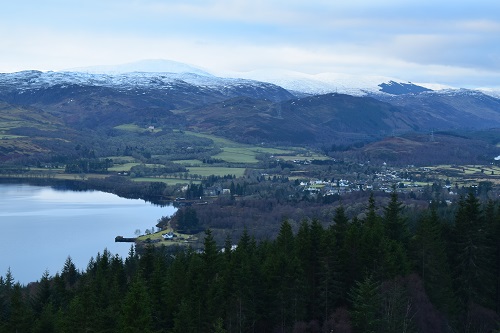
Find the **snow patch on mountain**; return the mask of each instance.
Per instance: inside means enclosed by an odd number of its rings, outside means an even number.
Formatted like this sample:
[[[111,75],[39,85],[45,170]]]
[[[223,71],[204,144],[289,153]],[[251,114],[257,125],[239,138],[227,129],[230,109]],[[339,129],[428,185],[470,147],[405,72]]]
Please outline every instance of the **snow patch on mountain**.
[[[357,96],[363,96],[377,94],[386,94],[382,90],[381,84],[393,84],[408,85],[412,84],[403,80],[397,78],[382,76],[358,75],[339,73],[330,73],[308,74],[299,72],[274,69],[269,70],[259,70],[247,72],[236,72],[225,74],[234,77],[241,77],[276,84],[288,90],[298,92],[309,94],[317,94],[340,93]],[[450,87],[435,84],[413,83],[414,84],[431,90],[448,88]]]
[[[266,82],[278,85],[288,90],[309,94],[341,93],[360,96],[379,91],[378,84],[391,79],[386,77],[370,76],[362,77],[348,74],[332,73],[309,74],[298,72],[273,69],[275,70],[259,70],[247,72],[236,72],[228,74],[234,77],[239,77]]]
[[[212,76],[211,74],[197,67],[176,61],[159,59],[154,59],[152,60],[145,60],[118,65],[82,67],[63,70],[63,72],[80,72],[92,74],[106,74],[113,75],[137,72],[144,73],[191,73],[203,76]]]
[[[500,98],[500,88],[480,88],[476,89],[478,90],[485,94],[495,98]]]

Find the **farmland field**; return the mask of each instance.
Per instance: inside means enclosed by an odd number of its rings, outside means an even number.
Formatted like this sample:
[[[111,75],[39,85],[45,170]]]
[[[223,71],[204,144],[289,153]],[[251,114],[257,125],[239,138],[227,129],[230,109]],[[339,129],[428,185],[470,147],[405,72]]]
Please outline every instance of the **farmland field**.
[[[258,161],[256,157],[259,154],[268,154],[276,156],[280,154],[280,158],[292,160],[301,158],[300,155],[305,155],[310,157],[303,157],[303,159],[329,159],[326,156],[309,152],[303,148],[298,148],[288,147],[285,149],[270,147],[265,147],[258,145],[251,145],[238,143],[230,140],[212,135],[188,131],[183,133],[190,135],[210,139],[224,151],[212,157],[217,159],[221,159],[229,163],[257,163]]]
[[[227,162],[232,163],[258,163],[258,160],[256,158],[256,152],[250,148],[246,148],[240,147],[242,148],[230,147],[226,147],[222,148],[223,152],[213,156],[216,159],[221,159]]]

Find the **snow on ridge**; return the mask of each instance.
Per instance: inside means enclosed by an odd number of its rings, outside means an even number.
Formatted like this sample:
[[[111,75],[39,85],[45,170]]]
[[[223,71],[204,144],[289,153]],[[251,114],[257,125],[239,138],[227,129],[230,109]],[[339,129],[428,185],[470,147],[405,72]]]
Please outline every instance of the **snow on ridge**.
[[[184,72],[182,73],[135,72],[116,74],[98,74],[86,72],[79,72],[63,71],[55,72],[26,71],[13,73],[0,74],[0,85],[6,85],[16,90],[22,90],[38,88],[45,88],[57,85],[65,86],[70,85],[113,87],[124,88],[128,89],[133,88],[157,89],[170,88],[172,85],[185,84],[214,89],[226,89],[240,85],[259,87],[265,87],[268,83],[258,82],[253,80],[232,78],[223,78],[215,76],[210,76]]]
[[[498,98],[500,98],[500,88],[478,88],[477,90],[491,97]]]
[[[457,88],[452,88],[450,89],[443,89],[438,91],[430,92],[423,92],[426,93],[433,93],[441,95],[452,96],[479,96],[488,95],[485,93],[477,89],[469,89],[463,88],[455,89]]]
[[[330,73],[309,74],[298,72],[273,69],[275,70],[263,70],[247,72],[234,72],[229,75],[266,82],[278,85],[288,90],[311,94],[342,93],[358,96],[362,96],[375,93],[381,93],[379,84],[390,81],[403,82],[403,81],[395,78],[380,76],[366,76],[338,73]]]

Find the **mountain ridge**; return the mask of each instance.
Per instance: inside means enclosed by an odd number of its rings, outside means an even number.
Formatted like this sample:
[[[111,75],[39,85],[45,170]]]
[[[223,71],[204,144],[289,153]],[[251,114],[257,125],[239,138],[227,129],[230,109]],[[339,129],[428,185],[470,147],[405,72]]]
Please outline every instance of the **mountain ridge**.
[[[179,72],[131,72],[112,74],[100,74],[85,72],[52,72],[30,71],[0,74],[0,101],[42,111],[61,118],[69,126],[78,130],[99,128],[108,129],[124,123],[148,124],[154,121],[156,125],[171,129],[188,128],[214,133],[242,141],[291,142],[298,144],[324,145],[331,141],[348,142],[368,142],[403,132],[458,129],[477,129],[500,127],[500,100],[475,90],[455,89],[434,91],[418,84],[394,81],[380,82],[374,79],[364,82],[365,86],[377,84],[377,89],[358,89],[359,95],[334,92],[312,95],[288,90],[275,84],[242,78],[231,78],[186,72],[191,67],[184,67],[175,63],[172,68]]]

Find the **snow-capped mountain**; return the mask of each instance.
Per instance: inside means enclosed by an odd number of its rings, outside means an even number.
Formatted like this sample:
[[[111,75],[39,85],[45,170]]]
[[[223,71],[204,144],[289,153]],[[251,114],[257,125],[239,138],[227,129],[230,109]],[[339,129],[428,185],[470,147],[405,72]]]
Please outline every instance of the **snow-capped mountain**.
[[[167,60],[144,60],[136,62],[112,66],[101,66],[83,67],[54,72],[26,71],[14,73],[0,74],[0,86],[6,86],[15,87],[19,90],[47,87],[55,85],[68,85],[72,84],[122,88],[127,89],[141,88],[172,89],[179,84],[186,84],[207,88],[225,90],[235,86],[256,87],[265,87],[269,84],[284,88],[297,96],[339,93],[357,96],[371,96],[396,95],[410,93],[447,90],[456,88],[434,83],[413,83],[397,78],[381,76],[358,75],[338,73],[330,73],[308,74],[294,71],[274,69],[245,72],[227,72],[216,75],[198,67],[175,61]],[[496,98],[500,98],[500,89],[482,88],[479,91]]]
[[[55,87],[79,86],[84,87],[105,87],[138,94],[155,91],[155,94],[175,94],[178,100],[189,98],[202,99],[203,103],[241,96],[276,101],[282,101],[290,98],[331,93],[337,93],[355,96],[368,96],[392,103],[395,96],[420,95],[427,100],[435,95],[460,95],[469,94],[479,101],[483,94],[496,98],[500,97],[500,90],[486,88],[479,90],[453,89],[444,85],[406,82],[400,79],[381,76],[368,76],[334,73],[307,74],[293,71],[273,70],[265,70],[236,73],[227,73],[217,76],[197,67],[178,62],[165,60],[145,60],[143,61],[115,66],[97,66],[54,72],[28,71],[0,74],[0,95],[12,92],[19,94],[25,91]]]
[[[117,89],[121,91],[128,91],[141,90],[138,94],[147,91],[178,91],[196,91],[200,94],[218,94],[227,98],[239,96],[268,99],[277,101],[295,97],[291,93],[276,85],[269,83],[246,79],[218,77],[190,66],[172,62],[142,62],[137,65],[132,65],[113,67],[107,67],[108,73],[96,73],[105,72],[104,67],[100,67],[95,70],[83,69],[71,71],[48,72],[34,71],[27,71],[0,74],[0,87],[3,92],[16,92],[21,93],[28,90],[43,89],[58,86],[66,87],[75,85],[80,86],[103,87]]]

